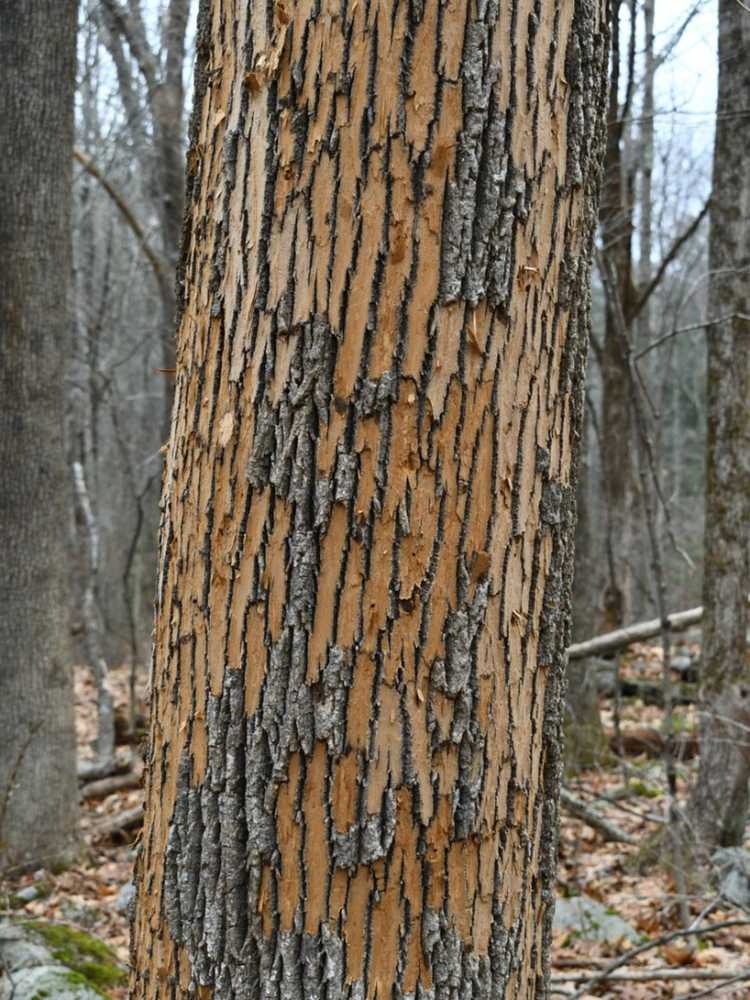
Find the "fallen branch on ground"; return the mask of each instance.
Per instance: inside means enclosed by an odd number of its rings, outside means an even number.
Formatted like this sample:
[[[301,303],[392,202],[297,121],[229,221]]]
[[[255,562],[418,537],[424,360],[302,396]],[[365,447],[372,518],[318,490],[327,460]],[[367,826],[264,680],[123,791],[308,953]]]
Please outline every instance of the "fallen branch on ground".
[[[659,618],[634,624],[572,645],[567,650],[568,660],[573,660],[615,651],[636,642],[640,642],[661,635],[662,623]],[[703,606],[670,615],[666,617],[671,631],[680,631],[700,622],[703,615]]]
[[[628,698],[638,698],[646,705],[655,705],[660,707],[664,706],[664,693],[660,684],[646,680],[634,680],[626,678],[619,678],[617,684],[620,696]],[[672,690],[672,705],[687,705],[694,704],[697,699],[697,691],[694,685],[681,684]],[[606,693],[608,686],[605,681],[604,688]]]
[[[142,779],[142,768],[121,775],[117,775],[96,780],[84,784],[80,790],[80,796],[82,800],[100,799],[119,791],[131,790],[139,787]]]
[[[561,788],[560,795],[561,805],[568,813],[581,820],[601,834],[605,841],[620,842],[631,844],[635,843],[635,839],[615,824],[610,822],[593,809],[574,796],[566,788]]]
[[[740,970],[714,970],[661,967],[641,971],[619,972],[608,974],[605,979],[609,982],[647,982],[659,980],[731,980],[732,982],[750,980],[750,969]],[[552,976],[550,981],[554,984],[571,983],[586,983],[587,988],[593,983],[595,979],[587,979],[585,974],[566,973]],[[597,976],[595,981],[601,981]]]
[[[97,841],[116,834],[124,833],[140,826],[143,820],[144,811],[142,804],[130,809],[122,811],[96,825],[92,830],[92,840]]]
[[[750,919],[732,919],[708,925],[695,926],[666,933],[641,945],[635,947],[613,961],[603,970],[587,980],[570,996],[570,1000],[576,1000],[589,992],[591,987],[610,979],[613,972],[627,964],[634,958],[648,951],[653,950],[678,938],[707,935],[729,927],[750,926]]]
[[[637,727],[623,730],[618,734],[607,729],[606,734],[609,746],[613,753],[634,756],[644,754],[652,758],[660,758],[664,752],[664,737],[658,730],[648,727]],[[678,737],[669,742],[671,756],[678,760],[687,760],[696,758],[699,753],[698,737],[694,733]]]
[[[137,758],[135,754],[129,753],[123,755],[118,755],[106,761],[78,761],[77,772],[79,784],[83,784],[113,775],[123,775],[132,769]]]

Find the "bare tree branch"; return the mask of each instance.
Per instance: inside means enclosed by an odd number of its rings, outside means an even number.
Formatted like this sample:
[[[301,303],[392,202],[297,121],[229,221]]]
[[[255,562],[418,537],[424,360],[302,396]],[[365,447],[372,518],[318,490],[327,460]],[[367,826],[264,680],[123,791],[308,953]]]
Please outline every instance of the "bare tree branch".
[[[618,972],[607,975],[606,980],[612,982],[637,982],[642,983],[660,981],[704,980],[728,982],[750,981],[750,970],[723,970],[691,969],[667,967],[626,972]],[[603,981],[600,975],[587,979],[585,974],[568,973],[560,975],[552,975],[551,980],[552,984],[573,983],[583,983],[587,990],[591,983]],[[581,995],[577,993],[572,996]]]
[[[563,809],[571,815],[581,820],[602,835],[605,841],[626,843],[631,844],[635,843],[635,839],[615,824],[609,821],[595,810],[580,800],[563,787],[560,791],[560,799]]]
[[[158,62],[148,42],[139,6],[131,2],[129,8],[125,9],[117,0],[102,0],[102,4],[111,17],[114,25],[126,41],[144,79],[151,99],[159,84]]]
[[[141,225],[124,197],[99,169],[91,158],[79,148],[74,147],[74,157],[89,174],[96,179],[117,207],[125,221],[133,233],[141,249],[152,268],[161,293],[167,286],[169,269],[166,263],[150,244]]]
[[[629,311],[631,319],[635,318],[641,311],[661,282],[668,267],[674,260],[683,246],[694,234],[707,214],[710,207],[710,199],[708,199],[701,210],[684,232],[677,237],[668,250],[652,278],[646,286],[639,294],[635,302]]]
[[[571,996],[571,1000],[576,1000],[590,991],[591,987],[606,980],[610,979],[615,971],[628,963],[634,958],[648,951],[653,950],[676,939],[687,937],[707,935],[726,928],[750,925],[750,920],[738,919],[723,921],[712,925],[694,926],[667,933],[633,948],[612,962],[598,974],[588,980]]]
[[[705,0],[698,0],[689,11],[672,36],[656,58],[654,69],[656,71],[664,65],[671,56],[681,40],[690,24],[703,6],[705,6]]]
[[[661,346],[670,340],[684,333],[694,332],[737,319],[750,322],[750,315],[746,315],[741,313],[733,313],[726,316],[719,317],[701,322],[674,329],[668,333],[658,338],[633,355],[633,360],[637,361],[642,357],[651,351]]]

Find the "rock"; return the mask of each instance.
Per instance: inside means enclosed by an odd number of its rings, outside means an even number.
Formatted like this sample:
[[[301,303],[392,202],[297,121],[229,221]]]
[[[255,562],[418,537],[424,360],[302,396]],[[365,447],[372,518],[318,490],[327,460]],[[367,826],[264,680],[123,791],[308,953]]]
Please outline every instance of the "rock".
[[[684,653],[673,655],[670,661],[670,666],[672,671],[680,675],[680,678],[687,683],[697,683],[699,679],[699,661]]]
[[[606,697],[614,697],[616,690],[616,679],[617,673],[616,660],[593,657],[586,661],[589,665],[588,669],[594,672],[596,680],[597,693]]]
[[[690,669],[692,665],[692,658],[688,655],[680,654],[673,656],[670,660],[670,667],[674,670],[681,673]]]
[[[84,977],[60,965],[39,965],[29,968],[25,968],[12,973],[12,984],[6,974],[0,980],[0,1000],[37,1000],[41,997],[59,1000],[102,1000],[103,994],[89,985]]]
[[[125,883],[118,894],[115,901],[114,906],[117,912],[124,913],[130,915],[132,911],[135,900],[135,886],[132,880]]]
[[[98,910],[90,906],[83,904],[77,904],[66,900],[61,907],[61,915],[65,921],[78,925],[86,929],[90,929],[97,923],[100,918],[100,914]]]
[[[15,898],[25,903],[32,901],[39,896],[39,890],[33,885],[29,885],[15,893]]]
[[[741,848],[721,848],[714,853],[711,859],[717,870],[718,891],[725,900],[744,909],[750,908],[750,852]]]
[[[24,921],[15,923],[0,923],[0,1000],[38,1000],[42,997],[58,1000],[101,1000],[107,987],[124,983],[125,975],[110,949],[102,942],[81,931],[62,924],[49,924],[33,921]]]
[[[568,930],[573,935],[585,940],[600,941],[615,944],[624,939],[630,943],[639,943],[640,937],[633,927],[616,914],[611,913],[605,906],[588,896],[582,895],[576,897],[556,899],[553,927],[556,930]]]
[[[33,936],[24,931],[24,924],[15,924],[5,923],[0,925],[0,969],[15,970],[48,962],[51,953],[44,945]]]

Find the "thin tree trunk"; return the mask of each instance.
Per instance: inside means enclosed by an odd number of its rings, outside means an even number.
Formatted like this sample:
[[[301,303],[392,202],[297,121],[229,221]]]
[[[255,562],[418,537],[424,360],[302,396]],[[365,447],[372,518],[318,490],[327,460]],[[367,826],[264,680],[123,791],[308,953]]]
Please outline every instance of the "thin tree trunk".
[[[176,267],[184,215],[184,103],[183,71],[190,0],[170,0],[164,13],[161,54],[151,48],[137,3],[126,10],[120,0],[103,0],[101,13],[105,29],[105,40],[116,67],[122,100],[132,122],[133,137],[140,151],[142,169],[152,177],[149,187],[153,194],[160,222],[162,257]],[[167,377],[165,382],[164,437],[168,437],[172,410],[172,374],[175,363],[175,320],[176,302],[172,280],[158,283],[162,310],[162,366]],[[153,128],[153,143],[151,149],[143,144],[142,109],[138,104],[134,82],[123,47],[124,40],[136,62],[145,85],[145,99]]]
[[[748,532],[750,509],[750,321],[740,317],[750,315],[750,176],[747,169],[746,131],[737,116],[750,105],[750,15],[734,0],[719,0],[719,82],[709,245],[710,283],[708,316],[735,316],[730,320],[713,324],[707,340],[707,456],[704,582],[704,636],[702,670],[702,716],[700,770],[689,808],[690,820],[699,844],[708,850],[718,845],[742,844],[747,816],[750,773],[750,669],[746,636],[750,622],[746,597],[750,568]]]
[[[655,129],[655,75],[656,71],[655,48],[655,0],[643,0],[644,39],[641,119],[639,123],[639,183],[638,187],[639,237],[638,286],[642,289],[647,287],[652,278],[653,266],[653,176]],[[638,314],[636,343],[639,348],[652,341],[650,302],[646,302]]]
[[[105,762],[114,757],[115,741],[114,705],[108,681],[108,669],[103,650],[102,626],[98,602],[99,540],[98,527],[89,496],[82,463],[75,460],[72,467],[75,496],[78,515],[82,523],[88,555],[82,604],[83,624],[85,637],[84,644],[88,661],[97,689],[97,735],[95,744],[98,761]]]
[[[634,79],[632,21],[634,17],[633,0],[616,0],[613,4],[612,51],[608,116],[608,131],[600,214],[601,253],[609,274],[603,277],[606,293],[605,319],[600,364],[602,381],[601,444],[601,486],[602,508],[606,526],[606,583],[603,596],[603,625],[607,630],[622,626],[632,616],[633,512],[636,486],[634,461],[635,439],[627,359],[618,325],[618,313],[628,319],[634,291],[632,242],[633,234],[633,189],[624,155],[625,125],[631,104]],[[625,7],[631,20],[631,37],[629,51],[621,52],[620,14]],[[626,96],[621,106],[619,95],[621,78],[624,73]]]
[[[358,4],[265,9],[205,0],[200,17],[194,135],[188,158],[190,203],[180,278],[184,289],[174,421],[166,471],[153,677],[152,725],[133,961],[133,998],[203,996],[272,1000],[444,997],[541,998],[546,992],[556,850],[563,661],[568,628],[577,441],[580,432],[590,256],[606,87],[606,27],[603,4],[523,5]]]
[[[71,235],[73,112],[77,4],[43,0],[20,0],[3,6],[0,22],[0,239],[0,546],[4,557],[0,583],[0,871],[13,865],[48,864],[69,858],[75,848],[78,818],[69,604],[70,553],[67,546],[72,497],[64,438],[64,374],[72,347],[70,298],[72,270]]]
[[[184,128],[185,96],[183,82],[186,34],[190,8],[190,0],[169,0],[161,42],[164,55],[164,72],[159,85],[151,96],[156,145],[161,227],[164,254],[175,270],[179,253],[181,232],[184,218],[184,167],[185,137]],[[172,414],[174,369],[176,352],[175,344],[176,300],[173,286],[170,282],[170,297],[163,300],[164,327],[162,361],[167,379],[165,386],[165,441],[169,434]]]
[[[597,563],[600,559],[593,535],[593,525],[591,497],[593,479],[589,462],[593,451],[587,442],[596,436],[591,427],[592,406],[586,405],[580,455],[577,500],[577,519],[575,549],[575,568],[572,599],[572,629],[574,639],[589,634],[599,621],[597,599],[601,585],[597,572]],[[590,661],[584,659],[568,660],[566,671],[565,722],[565,771],[573,771],[595,765],[608,753],[608,743],[601,718],[596,672]]]

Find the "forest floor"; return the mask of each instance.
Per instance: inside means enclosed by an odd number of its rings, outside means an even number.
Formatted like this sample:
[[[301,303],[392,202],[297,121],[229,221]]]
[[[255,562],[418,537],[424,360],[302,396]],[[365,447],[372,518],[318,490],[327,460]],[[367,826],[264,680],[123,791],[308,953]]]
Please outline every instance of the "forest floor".
[[[749,1000],[750,978],[730,983],[731,977],[750,970],[750,913],[726,905],[708,882],[685,898],[669,871],[659,865],[638,872],[636,863],[645,843],[663,826],[667,808],[666,784],[660,759],[644,755],[610,759],[607,764],[567,779],[567,790],[630,836],[632,843],[608,842],[590,826],[562,811],[558,892],[560,897],[584,896],[599,902],[630,925],[639,943],[654,942],[672,931],[683,929],[687,912],[690,924],[701,927],[739,920],[734,926],[664,942],[633,957],[615,972],[631,979],[585,984],[635,946],[623,937],[605,942],[592,940],[575,930],[562,928],[554,930],[553,996],[643,999],[720,997],[724,1000]],[[74,925],[106,941],[125,968],[128,961],[128,916],[122,893],[131,876],[137,825],[120,832],[107,832],[107,824],[136,810],[142,798],[139,786],[82,801],[82,826],[86,848],[78,865],[62,872],[36,871],[0,883],[0,916],[60,921]],[[646,726],[659,730],[662,710],[631,698],[602,704],[605,723],[611,731],[616,707],[622,734]],[[82,759],[90,758],[96,723],[96,695],[87,670],[76,671],[78,741]],[[659,649],[646,645],[633,648],[620,664],[623,676],[658,682],[662,670]],[[126,717],[128,671],[123,668],[112,671],[112,683],[120,717]],[[689,734],[694,726],[694,709],[688,705],[677,710],[677,729]],[[679,766],[678,796],[684,796],[695,764],[689,761]],[[140,762],[139,747],[119,747],[117,751]],[[110,991],[113,1000],[127,997],[125,987]],[[144,691],[140,690],[139,712],[145,714]],[[694,655],[696,650],[687,648],[681,652]]]

